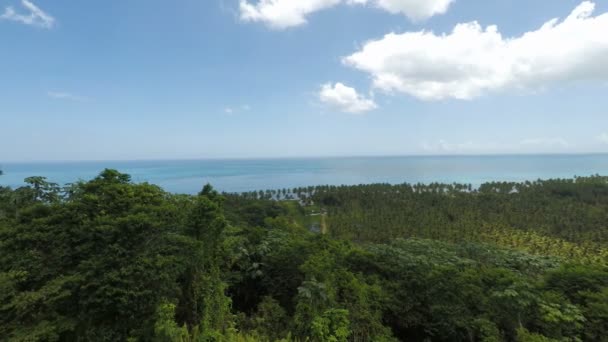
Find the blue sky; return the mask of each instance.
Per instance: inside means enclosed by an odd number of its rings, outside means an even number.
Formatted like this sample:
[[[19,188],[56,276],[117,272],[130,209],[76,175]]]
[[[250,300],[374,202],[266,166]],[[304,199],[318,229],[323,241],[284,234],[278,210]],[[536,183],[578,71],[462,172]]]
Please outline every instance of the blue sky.
[[[0,161],[292,157],[310,156],[608,152],[608,2],[527,0],[500,1],[474,0],[264,0],[96,1],[0,0]],[[541,29],[552,17],[561,19]]]

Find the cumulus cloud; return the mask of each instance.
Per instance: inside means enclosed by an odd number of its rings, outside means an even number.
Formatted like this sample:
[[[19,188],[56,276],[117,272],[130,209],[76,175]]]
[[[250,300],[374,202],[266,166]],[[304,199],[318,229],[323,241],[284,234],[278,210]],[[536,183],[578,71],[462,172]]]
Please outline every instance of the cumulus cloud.
[[[70,101],[83,102],[88,100],[88,98],[70,93],[69,92],[57,91],[48,91],[47,94],[50,98],[58,100],[66,100]]]
[[[424,20],[436,15],[446,13],[453,0],[388,0],[364,1],[362,2],[372,2],[378,7],[394,14],[400,13],[415,21]]]
[[[366,98],[358,93],[355,89],[338,82],[333,85],[329,83],[322,85],[319,94],[319,98],[322,103],[329,106],[334,109],[344,112],[351,113],[363,113],[377,108],[376,103],[371,99]]]
[[[387,11],[395,14],[399,13],[404,15],[415,21],[423,20],[438,14],[442,14],[446,12],[449,6],[454,0],[260,0],[256,3],[252,3],[248,0],[240,0],[239,7],[241,20],[253,22],[262,22],[271,27],[277,29],[283,29],[301,25],[307,22],[307,16],[313,13],[343,4],[348,5],[370,5]]]
[[[343,59],[343,63],[370,74],[375,88],[390,93],[404,93],[423,100],[440,100],[449,98],[466,100],[475,98],[489,92],[511,89],[541,89],[555,84],[579,81],[608,81],[608,68],[605,62],[608,58],[608,13],[594,16],[595,3],[585,0],[564,20],[552,19],[538,29],[513,38],[503,37],[496,26],[483,27],[477,22],[457,24],[450,33],[441,34],[425,31],[398,33],[389,33],[380,39],[367,42],[359,51]]]
[[[253,4],[246,0],[241,0],[239,4],[240,14],[241,19],[245,21],[262,22],[273,28],[280,29],[301,25],[307,22],[306,16],[317,11],[332,7],[342,2],[341,0],[302,0],[298,1],[288,0],[260,0],[257,4]]]
[[[55,24],[55,20],[52,16],[48,14],[43,11],[33,3],[27,0],[22,0],[21,2],[23,7],[28,10],[29,10],[29,14],[23,14],[19,13],[12,7],[7,7],[4,12],[0,17],[1,20],[8,20],[22,23],[28,25],[40,27],[45,28],[52,28]]]

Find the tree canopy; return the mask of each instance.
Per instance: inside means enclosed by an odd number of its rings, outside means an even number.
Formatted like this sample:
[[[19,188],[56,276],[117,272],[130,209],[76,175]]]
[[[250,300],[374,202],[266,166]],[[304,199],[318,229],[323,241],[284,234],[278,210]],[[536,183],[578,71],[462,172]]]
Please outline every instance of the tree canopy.
[[[0,187],[0,341],[604,341],[608,341],[608,219],[608,179],[598,176],[565,180],[485,184],[477,189],[460,184],[327,186],[261,191],[239,194],[221,194],[206,184],[196,196],[169,194],[153,184],[132,182],[129,176],[114,170],[104,170],[93,180],[61,186],[39,176],[26,179],[26,185],[16,189]]]

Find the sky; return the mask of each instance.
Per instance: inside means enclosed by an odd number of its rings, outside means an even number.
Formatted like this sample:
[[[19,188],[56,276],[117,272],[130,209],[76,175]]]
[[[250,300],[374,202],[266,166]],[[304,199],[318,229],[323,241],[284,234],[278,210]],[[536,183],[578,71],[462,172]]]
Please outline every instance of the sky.
[[[569,153],[608,153],[608,1],[550,0],[193,0],[162,1],[152,0],[59,1],[55,0],[0,0],[0,161],[100,160],[409,155]]]

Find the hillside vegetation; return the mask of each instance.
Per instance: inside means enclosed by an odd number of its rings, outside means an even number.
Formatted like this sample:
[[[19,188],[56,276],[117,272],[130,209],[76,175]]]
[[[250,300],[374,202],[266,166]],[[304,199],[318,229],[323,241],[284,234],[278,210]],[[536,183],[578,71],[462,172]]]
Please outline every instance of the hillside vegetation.
[[[326,186],[222,195],[207,184],[196,196],[169,194],[153,184],[134,184],[128,175],[106,169],[93,180],[60,187],[39,176],[26,179],[27,186],[15,189],[0,187],[0,341],[486,341],[608,341],[608,178],[600,176],[521,183],[488,183],[477,189],[459,184]]]

